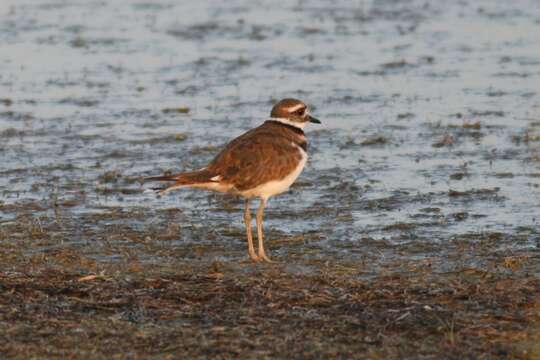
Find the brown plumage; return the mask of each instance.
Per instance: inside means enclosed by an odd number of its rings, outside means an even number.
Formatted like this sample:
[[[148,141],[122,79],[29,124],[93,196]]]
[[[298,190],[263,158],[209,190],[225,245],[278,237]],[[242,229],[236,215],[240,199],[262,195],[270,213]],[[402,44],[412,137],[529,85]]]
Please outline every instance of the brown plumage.
[[[168,186],[154,190],[158,193],[167,192],[178,188],[191,187],[238,194],[246,198],[246,207],[244,216],[246,223],[249,255],[255,261],[265,260],[270,261],[265,254],[262,242],[262,216],[264,207],[269,197],[280,193],[288,189],[300,173],[305,164],[307,157],[307,142],[302,128],[308,122],[321,123],[308,114],[306,105],[297,99],[284,99],[274,106],[271,113],[272,118],[258,127],[247,132],[228,143],[218,155],[204,168],[196,171],[186,172],[170,175],[150,177],[144,180],[166,181],[171,182]],[[257,213],[257,226],[259,242],[259,254],[255,256],[251,233],[251,214],[249,210],[249,199],[254,197],[261,197],[261,204]]]
[[[302,131],[298,132],[294,130],[292,126],[288,126],[275,121],[266,121],[265,123],[230,142],[207,167],[208,171],[221,176],[221,182],[232,185],[236,191],[241,192],[273,180],[280,180],[286,177],[290,172],[301,161],[302,155],[295,148],[295,146],[305,147],[306,141]]]

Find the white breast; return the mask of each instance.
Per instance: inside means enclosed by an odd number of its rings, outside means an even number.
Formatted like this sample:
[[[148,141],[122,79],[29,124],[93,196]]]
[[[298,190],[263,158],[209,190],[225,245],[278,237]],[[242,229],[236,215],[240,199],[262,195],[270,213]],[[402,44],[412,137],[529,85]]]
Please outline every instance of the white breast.
[[[302,157],[297,166],[291,173],[284,178],[280,180],[272,181],[260,185],[255,188],[242,192],[241,195],[247,197],[260,197],[264,199],[267,199],[272,196],[282,193],[289,189],[289,188],[299,176],[305,166],[307,159],[307,153],[300,147],[294,144],[300,152]]]

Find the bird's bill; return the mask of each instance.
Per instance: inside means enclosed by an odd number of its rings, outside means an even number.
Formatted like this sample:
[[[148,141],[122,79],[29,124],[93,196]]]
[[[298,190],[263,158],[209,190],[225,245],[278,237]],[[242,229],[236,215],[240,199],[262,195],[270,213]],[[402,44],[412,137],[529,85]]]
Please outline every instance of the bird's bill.
[[[321,124],[321,121],[316,118],[312,117],[314,116],[308,115],[309,122],[319,124]]]

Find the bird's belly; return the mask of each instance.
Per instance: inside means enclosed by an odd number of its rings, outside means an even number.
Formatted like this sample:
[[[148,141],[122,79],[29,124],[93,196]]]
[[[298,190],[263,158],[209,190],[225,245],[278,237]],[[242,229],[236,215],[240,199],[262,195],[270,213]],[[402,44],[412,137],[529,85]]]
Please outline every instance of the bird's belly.
[[[287,190],[294,182],[298,177],[302,171],[306,163],[307,159],[307,155],[302,149],[302,158],[295,169],[288,175],[284,178],[280,180],[269,181],[254,188],[246,190],[240,193],[240,195],[250,198],[251,197],[260,197],[266,199],[272,196],[282,193]]]

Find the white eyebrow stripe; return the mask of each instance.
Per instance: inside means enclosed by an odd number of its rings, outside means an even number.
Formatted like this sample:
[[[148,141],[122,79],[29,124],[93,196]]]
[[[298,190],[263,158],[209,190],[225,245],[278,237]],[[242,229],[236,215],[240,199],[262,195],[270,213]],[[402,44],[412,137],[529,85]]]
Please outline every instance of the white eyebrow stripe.
[[[289,112],[293,112],[300,109],[301,108],[305,107],[305,105],[303,104],[299,104],[293,107],[289,108],[288,109]]]

